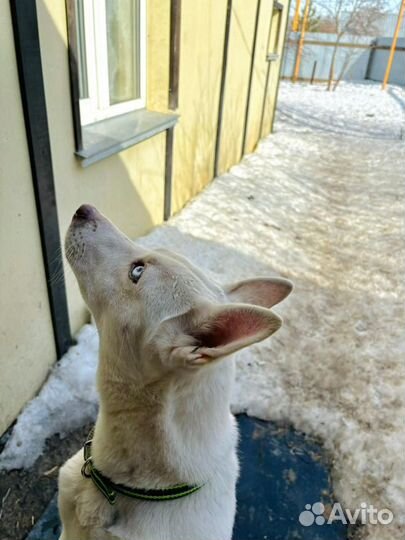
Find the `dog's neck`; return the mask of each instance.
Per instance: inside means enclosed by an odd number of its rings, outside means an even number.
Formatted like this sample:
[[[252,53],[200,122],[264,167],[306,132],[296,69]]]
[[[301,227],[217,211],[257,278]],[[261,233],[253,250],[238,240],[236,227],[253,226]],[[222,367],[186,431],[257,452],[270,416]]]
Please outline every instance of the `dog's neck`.
[[[231,359],[192,373],[178,371],[148,385],[141,385],[122,376],[116,370],[112,370],[108,357],[101,357],[98,375],[98,384],[100,395],[100,409],[94,437],[93,452],[95,466],[115,482],[142,488],[164,487],[180,483],[203,483],[214,473],[234,447],[236,437],[233,420],[229,410],[230,396],[233,377],[233,363]]]

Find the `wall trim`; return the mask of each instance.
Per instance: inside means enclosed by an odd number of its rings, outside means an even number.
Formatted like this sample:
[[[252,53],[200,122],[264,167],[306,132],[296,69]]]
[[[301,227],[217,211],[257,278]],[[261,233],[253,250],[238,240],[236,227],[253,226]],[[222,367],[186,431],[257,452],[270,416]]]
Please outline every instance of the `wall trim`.
[[[171,216],[172,200],[171,202],[172,194],[172,184],[173,162],[173,155],[174,133],[174,126],[173,126],[166,130],[165,162],[165,168],[164,191],[164,221],[168,220]]]
[[[267,102],[267,97],[268,89],[270,74],[271,67],[271,63],[268,59],[267,61],[266,76],[265,81],[262,106],[259,130],[259,138],[260,140],[263,136],[263,130],[264,118]]]
[[[223,55],[220,89],[220,93],[218,107],[218,115],[215,146],[214,165],[214,171],[213,175],[215,178],[218,174],[219,158],[220,151],[221,136],[223,116],[223,112],[225,93],[226,75],[227,71],[228,55],[230,32],[232,8],[232,0],[227,0],[227,5],[224,40]]]
[[[81,119],[80,108],[78,54],[77,23],[76,4],[75,0],[66,0],[66,19],[68,40],[69,75],[71,100],[73,119],[73,123],[75,142],[75,148],[77,152],[83,150],[83,143]]]
[[[37,213],[45,272],[57,357],[61,357],[71,344],[71,338],[63,266],[51,153],[41,57],[36,5],[34,0],[10,0],[10,5],[21,96]]]
[[[248,91],[246,101],[245,115],[241,151],[241,158],[244,156],[245,152],[246,141],[248,125],[249,118],[250,104],[252,85],[256,53],[258,28],[259,24],[259,19],[261,7],[261,0],[257,0],[257,6],[253,38],[251,59],[250,66],[248,87]]]
[[[181,23],[181,0],[171,0],[170,7],[170,54],[169,77],[169,109],[174,110],[178,109],[179,99],[179,82],[180,60]]]
[[[272,116],[270,129],[270,133],[272,133],[274,129],[274,125],[277,108],[280,88],[281,77],[284,61],[285,63],[286,50],[287,48],[286,43],[288,31],[288,15],[290,11],[291,4],[291,0],[286,0],[286,5],[282,7],[281,12],[286,9],[285,15],[286,19],[284,22],[285,28],[284,26],[283,45],[280,61],[278,68],[279,69],[278,73],[276,89],[275,95],[274,108]]]

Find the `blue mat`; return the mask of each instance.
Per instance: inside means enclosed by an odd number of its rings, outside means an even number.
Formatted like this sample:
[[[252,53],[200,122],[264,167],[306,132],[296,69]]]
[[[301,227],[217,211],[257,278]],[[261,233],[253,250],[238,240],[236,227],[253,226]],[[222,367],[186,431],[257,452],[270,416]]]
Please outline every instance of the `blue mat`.
[[[328,525],[323,517],[321,503],[325,505],[333,503],[329,495],[331,489],[327,467],[324,462],[321,449],[315,444],[307,440],[305,436],[290,429],[283,429],[271,423],[240,415],[238,419],[241,437],[239,449],[241,464],[241,474],[237,488],[238,508],[233,536],[235,540],[344,540],[347,536],[347,528],[338,521]],[[58,540],[60,533],[60,524],[55,497],[26,540]]]
[[[347,539],[347,527],[338,521],[328,525],[321,514],[323,505],[334,504],[330,497],[331,488],[328,471],[319,446],[307,440],[304,435],[291,429],[283,429],[271,423],[240,415],[238,419],[241,438],[239,448],[241,472],[237,488],[238,507],[233,538],[239,540],[342,540]]]

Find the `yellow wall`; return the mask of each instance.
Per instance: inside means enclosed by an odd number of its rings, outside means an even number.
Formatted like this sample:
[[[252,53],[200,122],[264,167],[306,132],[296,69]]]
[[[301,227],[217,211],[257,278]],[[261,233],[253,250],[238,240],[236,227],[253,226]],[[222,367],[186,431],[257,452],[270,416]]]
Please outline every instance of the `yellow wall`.
[[[257,4],[257,0],[246,1],[242,0],[234,0],[232,4],[232,10],[229,42],[228,57],[222,127],[219,166],[219,173],[224,172],[241,159],[242,145],[249,77]]]
[[[249,76],[250,72],[258,1],[233,0],[230,26],[230,30],[222,126],[220,137],[219,167],[219,174],[227,171],[231,166],[240,161],[242,154],[242,144],[248,93]],[[276,18],[273,13],[273,0],[261,0],[257,32],[256,45],[246,133],[245,154],[253,151],[261,137],[270,133],[272,124],[279,73],[281,62],[281,55],[289,4],[287,0],[282,1],[285,7],[281,16],[280,39],[277,51],[280,55],[280,60],[271,63],[269,81],[264,112],[262,132],[260,133],[267,65],[266,57],[272,46],[276,32],[275,24]]]
[[[174,212],[180,209],[190,198],[198,193],[213,177],[215,143],[222,64],[222,56],[225,24],[226,0],[195,0],[182,2],[181,43],[180,47],[181,55],[179,89],[179,108],[180,120],[175,130],[175,141],[172,203]]]
[[[0,62],[2,71],[0,89],[1,116],[0,129],[0,242],[1,249],[0,266],[0,434],[8,427],[23,406],[38,390],[55,358],[54,340],[49,308],[31,174],[20,95],[9,6],[9,2],[3,2],[0,20],[0,33],[1,37]]]
[[[271,31],[271,22],[273,6],[273,0],[261,0],[260,15],[257,36],[257,40],[252,81],[246,137],[245,149],[245,153],[249,153],[253,151],[258,141],[261,137],[260,128],[267,68],[268,63],[266,59],[268,48],[269,35]]]
[[[160,112],[167,112],[168,102],[169,74],[170,48],[170,8],[171,0],[147,0],[147,21],[148,25],[147,48],[148,63],[147,76],[147,107],[152,110]]]

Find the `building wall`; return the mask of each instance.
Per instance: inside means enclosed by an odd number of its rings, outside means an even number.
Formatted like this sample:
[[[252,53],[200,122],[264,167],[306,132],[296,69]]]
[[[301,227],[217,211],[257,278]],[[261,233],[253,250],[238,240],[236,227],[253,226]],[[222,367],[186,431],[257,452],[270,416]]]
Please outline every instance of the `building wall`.
[[[0,95],[6,117],[0,125],[1,233],[2,256],[0,269],[2,288],[2,337],[0,347],[0,434],[12,422],[25,403],[36,393],[56,358],[39,234],[24,122],[22,113],[10,14],[8,3],[0,20],[2,43],[0,51],[3,74]],[[36,0],[43,73],[61,242],[77,207],[83,203],[92,203],[109,217],[130,237],[136,238],[163,221],[166,137],[163,133],[85,168],[74,154],[75,148],[68,59],[66,9],[64,0]],[[179,120],[174,132],[172,195],[172,208],[175,213],[213,179],[223,57],[227,0],[194,0],[182,3],[180,46]],[[259,0],[233,0],[219,159],[220,172],[224,172],[241,158],[256,13]],[[170,0],[148,0],[147,108],[162,112],[168,112],[170,52]],[[279,61],[274,65],[265,104],[266,124],[260,133],[267,65],[266,57],[274,0],[261,0],[260,15],[247,128],[247,151],[252,151],[261,135],[269,133],[278,77]],[[73,335],[90,318],[70,268],[65,263],[65,276],[70,323]],[[287,17],[288,5],[282,17]]]
[[[228,57],[228,66],[226,76],[223,121],[222,127],[219,166],[219,172],[222,173],[229,169],[232,165],[239,162],[242,156],[242,141],[247,100],[249,78],[257,5],[257,0],[246,2],[242,0],[234,0],[232,6],[232,12],[230,24],[230,31]]]
[[[179,108],[180,119],[175,131],[174,170],[173,183],[173,212],[178,211],[188,200],[199,192],[213,177],[215,143],[222,64],[222,58],[226,10],[226,0],[195,0],[191,2],[182,2],[180,57]]]
[[[173,192],[173,211],[178,210],[212,180],[213,175],[224,42],[227,0],[197,0],[182,3],[182,17],[179,107],[180,119],[175,131],[175,142]],[[255,23],[258,1],[233,0],[231,13],[223,112],[220,139],[218,172],[222,173],[241,160],[249,77],[254,37]],[[268,50],[274,0],[261,0],[247,129],[245,152],[252,152],[260,138],[270,133],[281,60],[273,64],[264,110],[267,120],[260,133],[267,65],[266,56]],[[288,15],[288,1],[284,0],[281,30],[283,38]],[[282,38],[279,51],[281,56],[284,40]]]
[[[246,136],[246,142],[245,151],[248,153],[253,151],[258,141],[261,137],[261,118],[263,106],[263,101],[265,98],[265,86],[268,64],[266,57],[269,50],[269,42],[271,30],[273,7],[273,0],[261,0],[260,9],[256,48],[249,108],[249,112]],[[273,35],[275,32],[274,26],[272,31]]]
[[[0,33],[1,37],[0,58],[2,73],[0,88],[1,117],[0,128],[0,244],[1,248],[0,269],[0,434],[9,426],[25,403],[32,398],[43,382],[51,365],[55,359],[55,350],[52,325],[49,308],[39,232],[20,94],[9,5],[5,1],[0,19]]]

